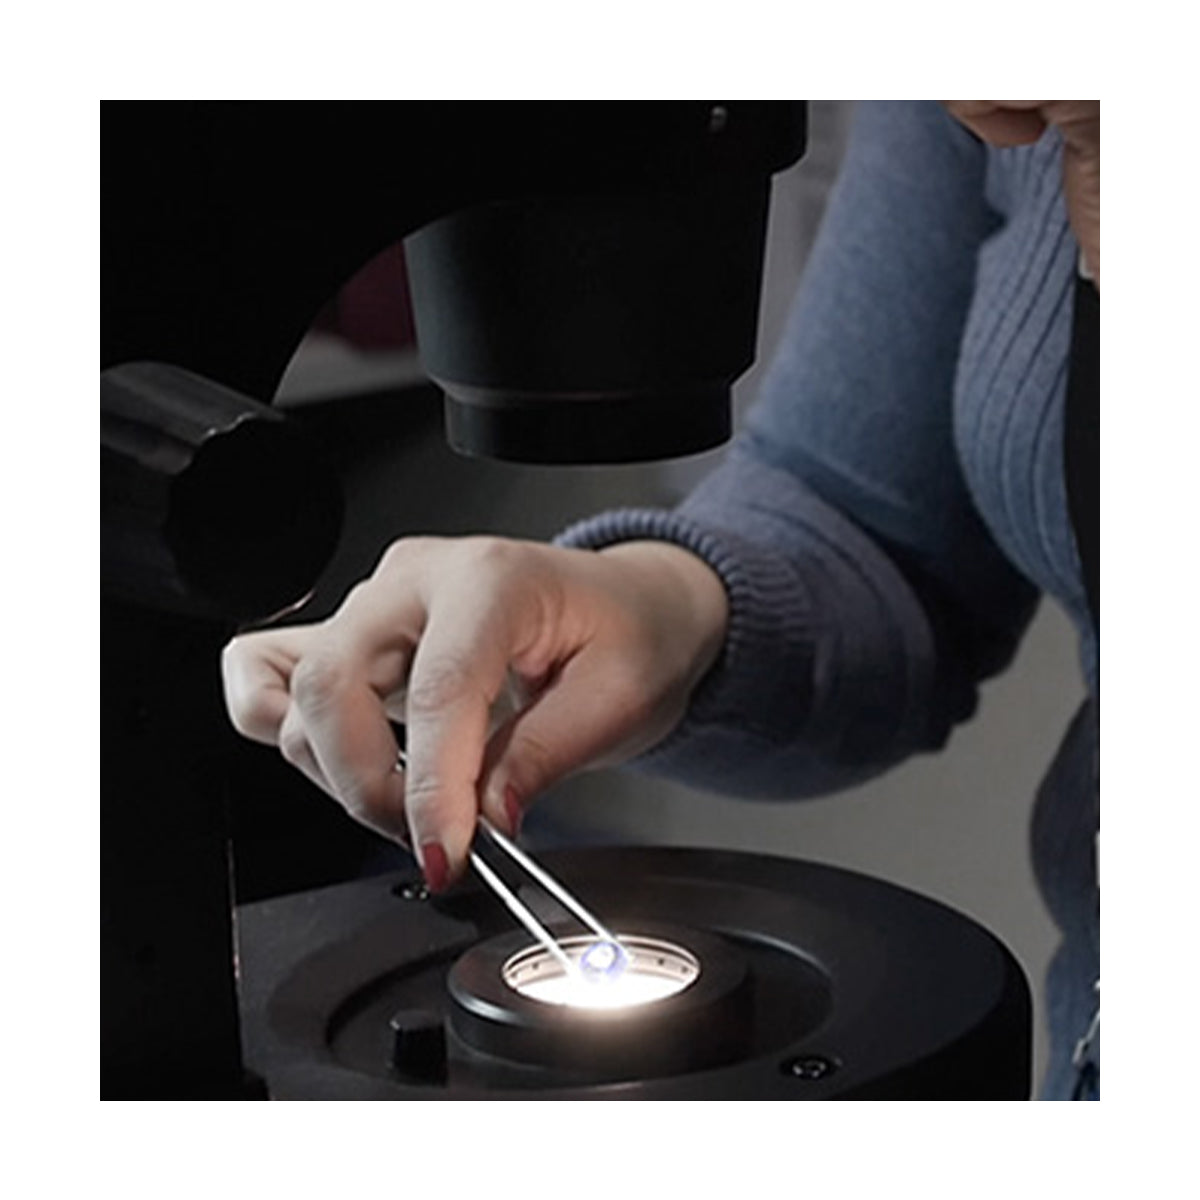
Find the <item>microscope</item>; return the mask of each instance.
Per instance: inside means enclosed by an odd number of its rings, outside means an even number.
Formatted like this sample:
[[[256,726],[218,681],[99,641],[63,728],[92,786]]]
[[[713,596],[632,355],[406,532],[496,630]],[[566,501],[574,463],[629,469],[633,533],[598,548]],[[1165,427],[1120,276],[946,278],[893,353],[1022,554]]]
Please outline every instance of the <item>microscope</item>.
[[[461,454],[543,465],[654,460],[710,449],[730,436],[730,389],[754,358],[771,178],[803,154],[806,112],[802,102],[107,103],[102,106],[102,1095],[106,1098],[587,1098],[614,1087],[622,1098],[1028,1095],[1030,999],[1020,969],[1001,945],[967,919],[894,887],[813,865],[689,851],[565,852],[559,865],[603,895],[614,874],[635,875],[652,946],[662,921],[698,979],[653,1010],[655,1029],[582,1037],[504,982],[519,946],[481,894],[432,903],[413,880],[355,883],[235,911],[230,893],[228,727],[218,683],[220,650],[237,628],[291,609],[307,595],[338,542],[343,506],[335,471],[271,401],[294,351],[323,305],[374,254],[403,241],[422,367],[444,394],[445,437]],[[610,1046],[570,1062],[561,1047]],[[887,912],[892,938],[878,937],[878,914]]]

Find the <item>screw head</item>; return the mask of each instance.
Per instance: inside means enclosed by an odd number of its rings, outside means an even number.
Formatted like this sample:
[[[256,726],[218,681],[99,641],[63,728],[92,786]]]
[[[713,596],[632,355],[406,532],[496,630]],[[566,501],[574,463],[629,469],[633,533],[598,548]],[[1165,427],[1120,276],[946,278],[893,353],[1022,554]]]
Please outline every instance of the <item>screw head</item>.
[[[403,900],[420,902],[429,900],[431,894],[427,885],[424,881],[417,880],[402,884],[393,889],[393,893]]]
[[[794,1078],[806,1081],[818,1081],[827,1077],[837,1069],[837,1063],[832,1059],[819,1055],[802,1055],[785,1061],[781,1066],[784,1073]]]

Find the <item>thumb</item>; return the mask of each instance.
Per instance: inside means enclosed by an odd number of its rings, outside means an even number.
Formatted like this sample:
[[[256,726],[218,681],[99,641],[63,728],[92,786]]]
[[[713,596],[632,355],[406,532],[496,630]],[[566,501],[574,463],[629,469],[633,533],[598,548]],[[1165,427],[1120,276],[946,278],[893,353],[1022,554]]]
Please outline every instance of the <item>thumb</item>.
[[[501,726],[489,741],[482,778],[482,806],[489,819],[515,834],[525,809],[545,790],[580,770],[623,763],[657,743],[673,728],[683,714],[683,703],[656,702],[642,670],[594,650],[572,659],[558,676],[529,706]]]

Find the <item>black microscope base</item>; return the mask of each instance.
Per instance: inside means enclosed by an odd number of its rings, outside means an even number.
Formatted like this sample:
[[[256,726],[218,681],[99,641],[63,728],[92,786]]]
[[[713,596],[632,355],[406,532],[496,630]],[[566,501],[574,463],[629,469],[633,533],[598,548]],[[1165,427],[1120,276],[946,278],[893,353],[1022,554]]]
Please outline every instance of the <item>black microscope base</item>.
[[[592,1077],[545,1062],[514,1061],[464,1045],[446,978],[457,959],[482,941],[511,931],[513,922],[488,891],[469,885],[447,898],[430,900],[414,875],[391,875],[244,906],[237,913],[243,1033],[247,1063],[276,1099],[1029,1099],[1031,1068],[1031,1009],[1028,986],[1015,959],[989,932],[947,907],[890,884],[827,866],[750,854],[688,849],[605,848],[548,853],[546,865],[620,933],[646,922],[689,928],[720,939],[745,965],[748,984],[734,1050],[720,1064],[697,1052],[698,1065],[643,1077],[627,1066]],[[448,1050],[439,1070],[422,1075],[393,1066],[391,1016],[401,1009],[444,1025]],[[637,1016],[630,1018],[631,1039],[638,1037]]]

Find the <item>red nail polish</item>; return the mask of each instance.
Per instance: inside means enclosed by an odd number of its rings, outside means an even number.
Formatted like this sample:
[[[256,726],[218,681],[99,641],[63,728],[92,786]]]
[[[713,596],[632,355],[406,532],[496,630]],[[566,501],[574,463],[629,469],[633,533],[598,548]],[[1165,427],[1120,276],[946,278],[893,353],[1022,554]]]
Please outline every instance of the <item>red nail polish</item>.
[[[448,864],[444,849],[436,842],[423,843],[420,849],[421,863],[426,882],[431,891],[438,893],[446,888],[448,880]]]
[[[515,788],[511,784],[506,786],[504,794],[504,805],[511,837],[518,836],[523,819],[524,811]]]

